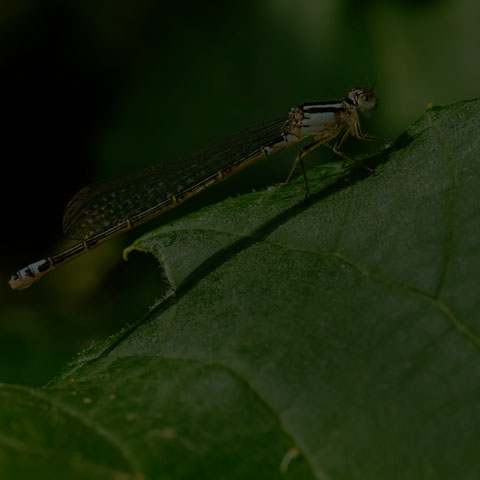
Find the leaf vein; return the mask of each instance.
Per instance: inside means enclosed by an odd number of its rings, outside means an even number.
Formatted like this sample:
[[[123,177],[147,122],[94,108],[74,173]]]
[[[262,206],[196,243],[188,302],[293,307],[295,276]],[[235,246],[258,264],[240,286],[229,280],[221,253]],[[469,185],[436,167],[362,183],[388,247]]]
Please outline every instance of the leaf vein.
[[[347,259],[339,252],[329,252],[334,256],[335,256],[358,271],[365,276],[391,287],[394,287],[405,291],[421,299],[426,301],[436,308],[450,321],[457,331],[465,337],[478,349],[480,349],[480,338],[471,330],[452,312],[451,308],[442,302],[437,298],[408,285],[391,280],[376,273],[371,272],[351,261]]]
[[[109,442],[123,457],[132,472],[138,472],[140,469],[131,453],[125,444],[118,439],[113,433],[102,426],[82,416],[79,411],[76,410],[70,406],[58,401],[54,400],[49,396],[36,390],[25,387],[15,386],[9,386],[9,388],[15,388],[27,393],[60,410],[69,416],[76,419],[82,423],[87,427]]]
[[[450,307],[446,305],[437,298],[419,290],[409,285],[389,279],[378,274],[369,271],[363,267],[345,257],[339,252],[326,250],[319,252],[303,249],[294,248],[280,243],[267,240],[264,241],[291,251],[303,253],[308,253],[316,255],[329,255],[334,257],[353,268],[366,277],[388,286],[392,288],[396,288],[407,292],[421,299],[426,301],[436,308],[449,320],[456,330],[469,340],[475,347],[480,349],[480,338],[453,313]]]
[[[452,153],[445,143],[442,136],[435,123],[430,112],[426,115],[431,129],[434,133],[437,140],[446,158],[451,178],[452,188],[450,195],[450,205],[447,212],[447,229],[445,245],[446,245],[444,258],[443,259],[437,286],[435,293],[434,298],[438,299],[444,284],[451,258],[453,257],[454,229],[453,225],[455,214],[457,210],[457,186],[455,174],[455,167]]]
[[[162,354],[150,354],[142,352],[133,356],[138,358],[139,356],[160,358],[166,360],[180,360],[200,365],[203,367],[216,367],[221,369],[238,380],[256,396],[261,403],[271,414],[274,417],[280,428],[291,440],[294,446],[298,448],[302,456],[309,466],[315,479],[320,480],[329,480],[329,477],[322,471],[318,467],[314,467],[311,461],[305,452],[304,448],[299,445],[299,440],[296,434],[288,429],[282,416],[259,390],[251,382],[246,376],[239,372],[233,367],[216,359],[214,360],[203,360],[199,358],[181,356],[181,357],[170,356]],[[133,355],[121,355],[125,357]]]

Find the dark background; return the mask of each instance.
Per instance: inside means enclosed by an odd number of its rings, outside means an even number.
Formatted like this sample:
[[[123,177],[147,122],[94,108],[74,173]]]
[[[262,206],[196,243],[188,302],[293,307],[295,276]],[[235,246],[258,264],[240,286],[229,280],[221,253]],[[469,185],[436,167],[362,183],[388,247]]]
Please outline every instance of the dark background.
[[[290,151],[256,165],[143,227],[118,238],[46,277],[37,285],[23,292],[12,292],[6,283],[14,271],[72,244],[62,235],[62,213],[70,197],[86,184],[192,152],[252,124],[272,119],[288,111],[291,106],[314,100],[341,99],[351,87],[373,83],[381,102],[375,117],[363,123],[364,129],[380,137],[393,139],[426,110],[427,103],[444,104],[479,96],[480,5],[477,0],[401,1],[274,0],[233,2],[154,1],[74,2],[50,1],[0,2],[0,112],[1,144],[0,382],[42,385],[75,353],[144,315],[166,287],[155,259],[135,253],[127,264],[121,260],[121,251],[139,235],[168,220],[229,196],[265,187],[284,178],[295,153]],[[308,165],[330,158],[328,150],[313,153]],[[354,153],[372,148],[351,141],[346,147]]]

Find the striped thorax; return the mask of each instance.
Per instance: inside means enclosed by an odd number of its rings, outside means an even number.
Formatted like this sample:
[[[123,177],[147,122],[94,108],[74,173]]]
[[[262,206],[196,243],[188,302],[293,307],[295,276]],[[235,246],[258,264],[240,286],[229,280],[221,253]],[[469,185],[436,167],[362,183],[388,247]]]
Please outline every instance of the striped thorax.
[[[347,98],[343,100],[335,102],[318,102],[308,103],[293,108],[289,114],[288,127],[291,134],[301,139],[313,136],[316,141],[325,138],[331,139],[335,137],[339,134],[341,130],[347,127],[352,135],[356,136],[360,131],[357,125],[359,125],[358,110],[363,111],[373,110],[377,108],[377,101],[376,96],[373,91],[361,88],[356,88],[350,92]]]

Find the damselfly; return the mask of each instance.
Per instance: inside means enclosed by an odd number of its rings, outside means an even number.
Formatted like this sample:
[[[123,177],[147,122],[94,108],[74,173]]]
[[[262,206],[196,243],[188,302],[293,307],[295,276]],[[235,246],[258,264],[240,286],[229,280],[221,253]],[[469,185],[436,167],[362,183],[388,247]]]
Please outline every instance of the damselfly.
[[[117,234],[130,229],[174,207],[210,186],[221,181],[261,158],[267,157],[308,137],[312,137],[314,141],[299,151],[285,183],[289,182],[297,166],[301,166],[308,194],[308,183],[302,158],[320,145],[327,146],[344,159],[351,158],[339,149],[347,136],[351,135],[359,139],[384,142],[376,138],[362,133],[357,112],[374,110],[377,106],[377,99],[372,89],[356,88],[349,92],[348,97],[340,101],[308,103],[291,109],[288,114],[276,120],[255,126],[230,137],[221,143],[205,149],[193,156],[168,164],[163,163],[143,170],[127,177],[86,187],[76,194],[69,203],[64,214],[63,227],[65,235],[82,241],[63,252],[33,263],[14,274],[9,281],[10,286],[17,290],[25,289],[58,266],[97,246]],[[328,142],[334,138],[338,139],[332,146]]]

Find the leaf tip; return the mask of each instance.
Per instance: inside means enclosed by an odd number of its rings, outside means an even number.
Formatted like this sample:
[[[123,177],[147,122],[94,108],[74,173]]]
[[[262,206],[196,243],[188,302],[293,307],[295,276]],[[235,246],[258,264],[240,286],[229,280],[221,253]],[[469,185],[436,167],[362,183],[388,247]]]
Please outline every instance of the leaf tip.
[[[135,244],[133,244],[123,250],[122,255],[122,257],[124,261],[128,261],[128,257],[131,251],[132,251],[137,248],[136,247]]]

